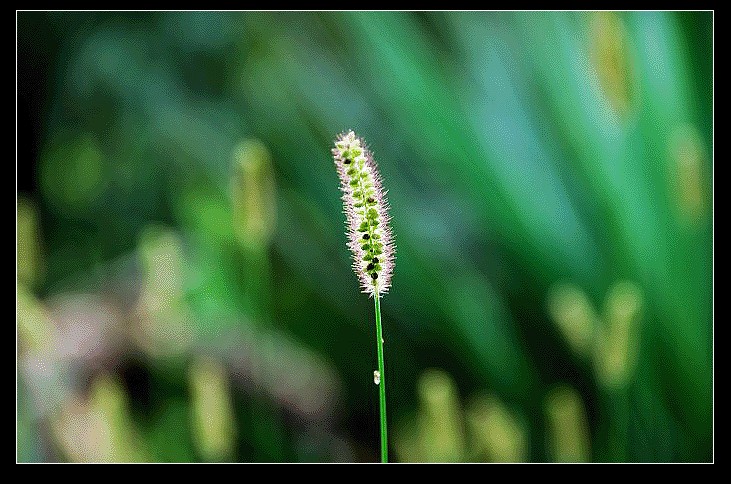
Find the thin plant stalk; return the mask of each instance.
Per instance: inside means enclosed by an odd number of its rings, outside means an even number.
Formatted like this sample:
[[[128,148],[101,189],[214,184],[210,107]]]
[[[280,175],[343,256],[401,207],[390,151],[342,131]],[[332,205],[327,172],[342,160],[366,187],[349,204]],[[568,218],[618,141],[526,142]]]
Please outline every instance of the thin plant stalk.
[[[384,365],[383,336],[381,320],[380,301],[380,296],[376,295],[374,296],[376,326],[379,380],[378,384],[379,388],[380,429],[381,449],[381,463],[388,463],[387,421],[386,412],[386,400],[385,377]]]

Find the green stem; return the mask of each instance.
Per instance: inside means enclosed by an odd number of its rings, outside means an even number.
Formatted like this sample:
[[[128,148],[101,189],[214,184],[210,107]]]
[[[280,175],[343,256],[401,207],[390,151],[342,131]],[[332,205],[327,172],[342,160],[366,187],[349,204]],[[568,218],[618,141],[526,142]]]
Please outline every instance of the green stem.
[[[386,412],[385,372],[384,369],[384,362],[383,343],[381,319],[380,304],[380,297],[377,291],[374,295],[377,339],[378,359],[379,375],[380,373],[379,392],[380,424],[381,450],[381,463],[388,463],[387,423]]]

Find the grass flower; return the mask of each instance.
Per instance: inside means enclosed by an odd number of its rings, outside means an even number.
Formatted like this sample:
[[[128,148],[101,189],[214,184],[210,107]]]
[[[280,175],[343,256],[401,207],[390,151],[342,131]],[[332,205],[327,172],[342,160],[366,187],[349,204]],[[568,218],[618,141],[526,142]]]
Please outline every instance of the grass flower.
[[[371,153],[361,138],[357,137],[352,130],[339,135],[332,150],[334,161],[340,178],[349,240],[348,245],[353,255],[353,266],[363,291],[374,298],[378,357],[378,370],[374,370],[374,382],[379,388],[380,425],[381,441],[381,462],[387,462],[388,456],[385,381],[383,341],[380,308],[380,298],[390,287],[394,263],[395,248],[389,224],[388,206],[377,165]]]
[[[362,139],[357,137],[352,130],[339,135],[332,152],[341,182],[348,235],[349,239],[348,245],[353,254],[353,267],[360,280],[362,290],[372,296],[386,293],[390,287],[394,261],[394,246],[389,225],[388,204],[376,163]]]

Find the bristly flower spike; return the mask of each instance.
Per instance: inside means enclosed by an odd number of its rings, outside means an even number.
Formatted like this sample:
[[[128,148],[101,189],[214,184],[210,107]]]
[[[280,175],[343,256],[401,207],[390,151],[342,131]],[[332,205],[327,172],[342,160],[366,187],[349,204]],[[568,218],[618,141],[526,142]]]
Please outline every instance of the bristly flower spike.
[[[348,245],[353,254],[353,267],[360,280],[363,292],[379,297],[390,289],[395,256],[395,247],[390,227],[389,207],[375,160],[362,139],[356,136],[352,130],[340,134],[337,138],[332,152],[341,182],[341,190],[343,191],[344,211],[347,217],[346,223],[349,240]]]

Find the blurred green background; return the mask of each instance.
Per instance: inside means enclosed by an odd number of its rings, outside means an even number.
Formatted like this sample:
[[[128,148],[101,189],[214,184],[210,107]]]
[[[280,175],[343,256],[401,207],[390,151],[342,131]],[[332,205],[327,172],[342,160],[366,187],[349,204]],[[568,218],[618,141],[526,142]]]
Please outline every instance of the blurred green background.
[[[710,461],[712,455],[712,13],[434,13],[19,13],[18,20],[17,391],[17,459],[23,461],[377,461],[378,439],[375,334],[371,301],[359,292],[346,247],[338,180],[328,151],[337,132],[351,128],[370,142],[388,188],[398,252],[392,291],[382,300],[392,461]]]

